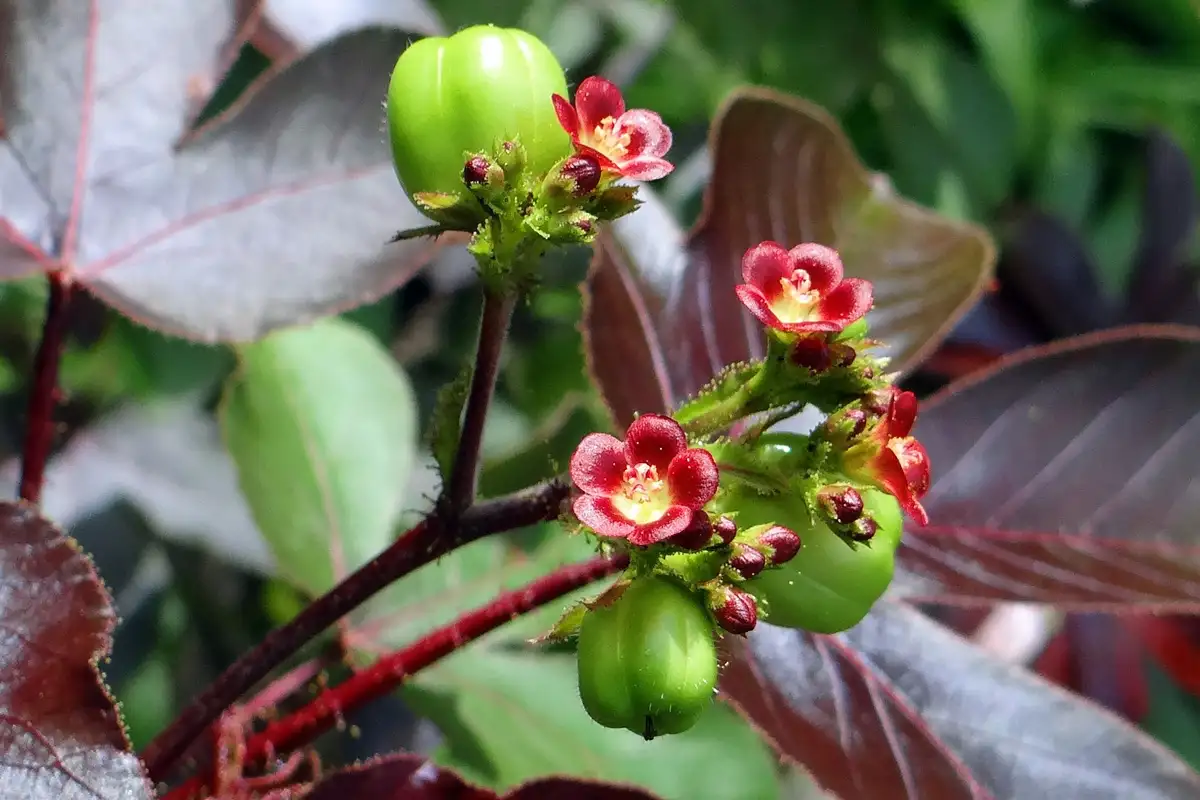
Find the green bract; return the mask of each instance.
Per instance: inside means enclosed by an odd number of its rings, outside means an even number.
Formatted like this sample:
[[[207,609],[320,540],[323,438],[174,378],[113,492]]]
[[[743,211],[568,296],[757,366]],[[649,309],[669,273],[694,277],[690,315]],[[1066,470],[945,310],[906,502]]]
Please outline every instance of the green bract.
[[[571,152],[569,137],[558,123],[551,98],[554,93],[566,96],[565,74],[555,57],[540,40],[520,30],[475,25],[449,37],[432,37],[417,41],[401,54],[392,74],[387,97],[388,129],[397,176],[410,196],[420,193],[463,194],[462,172],[469,153],[492,152],[497,143],[518,139],[525,149],[528,168],[538,176]],[[433,218],[438,213],[422,209]]]
[[[802,499],[795,497],[748,497],[738,503],[738,523],[743,526],[774,522],[790,528],[799,534],[803,545],[795,558],[778,568],[767,570],[744,586],[765,603],[765,619],[772,624],[822,633],[836,633],[852,627],[861,621],[890,584],[894,573],[894,555],[902,534],[902,517],[899,505],[891,495],[874,489],[861,491],[866,513],[870,513],[879,527],[869,543],[852,548],[822,522],[811,523]]]
[[[612,605],[589,611],[583,620],[578,639],[578,671],[580,692],[584,707],[595,721],[608,728],[625,728],[648,738],[663,734],[679,733],[691,728],[712,700],[718,673],[713,624],[698,598],[678,583],[660,576],[636,579]]]

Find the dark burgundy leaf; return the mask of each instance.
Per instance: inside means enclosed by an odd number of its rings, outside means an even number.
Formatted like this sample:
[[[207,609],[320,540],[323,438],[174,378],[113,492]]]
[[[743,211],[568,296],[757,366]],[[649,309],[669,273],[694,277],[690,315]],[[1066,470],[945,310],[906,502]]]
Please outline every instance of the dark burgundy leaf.
[[[0,278],[13,278],[40,270],[63,268],[108,304],[150,326],[204,341],[253,339],[274,328],[346,309],[378,297],[410,277],[437,245],[423,240],[384,246],[396,230],[424,224],[396,181],[381,128],[381,103],[392,64],[411,38],[406,33],[375,28],[345,37],[299,61],[243,97],[232,113],[201,133],[184,136],[197,98],[205,96],[215,61],[234,24],[231,0],[164,0],[146,4],[67,0],[15,0],[12,49],[5,52],[13,90],[2,95],[9,136],[0,142]]]
[[[1018,220],[1006,242],[999,269],[1002,289],[1016,305],[1030,310],[1038,333],[1047,338],[1058,338],[1112,326],[1118,322],[1117,309],[1101,290],[1097,281],[1097,273],[1081,239],[1059,219],[1032,211]]]
[[[1196,311],[1196,273],[1184,260],[1188,242],[1196,225],[1197,205],[1195,177],[1188,157],[1166,132],[1155,130],[1147,136],[1145,159],[1146,178],[1143,202],[1141,235],[1131,278],[1128,306],[1130,322],[1159,322],[1177,320],[1182,300],[1190,300],[1190,311]],[[1200,321],[1200,315],[1191,315],[1189,321]]]
[[[138,760],[131,752],[115,706],[102,681],[95,662],[109,651],[115,618],[109,597],[88,559],[79,551],[76,544],[25,504],[0,502],[0,568],[4,590],[0,595],[0,624],[5,632],[0,677],[0,778],[3,796],[34,800],[137,799],[152,796]]]
[[[548,778],[532,781],[516,788],[501,797],[487,789],[471,785],[454,773],[418,756],[406,753],[378,758],[334,773],[319,783],[306,800],[346,800],[350,798],[371,798],[375,800],[654,800],[654,796],[640,789],[573,778]]]
[[[489,790],[471,785],[454,773],[422,757],[406,753],[378,758],[338,771],[321,780],[306,800],[348,800],[352,798],[373,798],[379,800],[494,800],[498,796]]]
[[[273,60],[292,60],[338,37],[369,26],[389,27],[424,35],[434,35],[442,32],[442,24],[437,14],[425,0],[341,0],[333,4],[322,0],[235,0],[237,25],[231,50],[248,42]]]
[[[916,600],[944,603],[982,603],[1017,600],[1040,601],[1082,610],[1200,612],[1200,408],[1200,328],[1143,328],[1118,330],[1027,351],[988,372],[947,387],[923,409],[915,431],[929,452],[935,480],[925,502],[932,525],[907,532],[899,559],[910,574],[902,586]]]
[[[898,370],[911,367],[975,301],[989,276],[993,260],[992,244],[983,229],[947,220],[895,196],[886,180],[865,170],[836,122],[821,109],[799,100],[766,90],[746,89],[734,94],[712,126],[713,173],[701,222],[685,240],[663,210],[650,203],[602,235],[588,279],[590,298],[584,320],[590,367],[619,425],[627,424],[636,412],[663,411],[700,387],[725,365],[762,354],[763,331],[737,300],[732,288],[741,281],[740,258],[750,246],[772,239],[788,246],[811,240],[839,248],[849,275],[867,278],[875,283],[876,306],[872,313],[873,333],[886,342]]]
[[[782,754],[806,767],[823,787],[843,798],[926,800],[1059,798],[1066,800],[1184,799],[1200,796],[1200,777],[1161,745],[1108,712],[1041,681],[1021,668],[1001,663],[906,606],[885,601],[857,627],[839,636],[819,636],[763,624],[750,636],[742,654],[725,671],[721,690],[771,739]]]

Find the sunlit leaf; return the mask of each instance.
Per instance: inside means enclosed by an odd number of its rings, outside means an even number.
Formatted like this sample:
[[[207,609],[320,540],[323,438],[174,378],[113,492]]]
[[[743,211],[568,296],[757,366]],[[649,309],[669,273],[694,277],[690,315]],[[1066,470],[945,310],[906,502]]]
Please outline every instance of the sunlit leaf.
[[[370,301],[409,279],[438,245],[425,239],[385,246],[394,231],[422,222],[396,181],[381,129],[381,104],[391,67],[411,38],[401,31],[373,29],[346,36],[302,59],[242,99],[229,114],[195,135],[186,126],[210,88],[205,80],[233,24],[230,0],[165,0],[148,4],[54,0],[15,0],[12,45],[4,54],[10,68],[3,98],[8,135],[0,141],[0,277],[11,278],[43,270],[64,269],[105,302],[146,325],[198,340],[249,340],[285,324],[306,321]]]

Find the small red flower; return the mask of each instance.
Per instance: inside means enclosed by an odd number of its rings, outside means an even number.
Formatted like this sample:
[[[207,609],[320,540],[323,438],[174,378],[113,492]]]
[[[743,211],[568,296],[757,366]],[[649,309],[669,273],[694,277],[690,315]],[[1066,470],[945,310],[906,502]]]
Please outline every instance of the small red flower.
[[[884,489],[897,499],[906,513],[922,525],[928,524],[928,515],[918,500],[928,492],[931,481],[931,470],[926,450],[910,433],[917,415],[917,399],[913,393],[891,387],[886,412],[865,440],[852,446],[846,453],[845,466],[848,474]]]
[[[738,297],[754,316],[767,327],[791,333],[837,332],[864,316],[872,308],[873,294],[871,282],[861,279],[845,277],[841,259],[835,250],[816,243],[801,244],[788,251],[772,240],[749,248],[742,258],[743,283],[735,288]]]
[[[696,513],[714,496],[718,487],[719,473],[713,456],[706,450],[688,447],[684,430],[674,419],[660,415],[648,414],[640,417],[628,427],[624,443],[608,434],[593,433],[584,438],[572,456],[570,470],[571,479],[583,493],[574,501],[573,510],[579,520],[601,536],[626,539],[632,544],[642,546],[658,543],[688,530]]]
[[[603,171],[636,180],[649,181],[663,178],[673,170],[673,165],[663,158],[672,145],[672,133],[657,113],[642,109],[626,110],[619,87],[605,79],[593,76],[583,80],[576,91],[574,107],[567,99],[555,94],[552,98],[559,121],[571,138],[577,153],[597,158]]]

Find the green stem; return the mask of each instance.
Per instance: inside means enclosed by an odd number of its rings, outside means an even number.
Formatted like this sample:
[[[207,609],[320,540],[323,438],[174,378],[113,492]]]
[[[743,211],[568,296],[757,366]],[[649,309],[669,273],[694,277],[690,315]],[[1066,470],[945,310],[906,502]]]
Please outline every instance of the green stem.
[[[729,427],[735,421],[763,410],[762,401],[788,357],[788,344],[768,331],[768,351],[758,370],[733,393],[695,418],[682,422],[687,434],[694,436],[705,436],[719,432]]]

